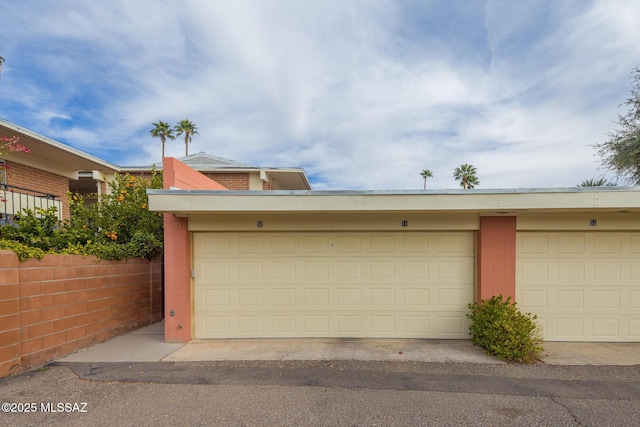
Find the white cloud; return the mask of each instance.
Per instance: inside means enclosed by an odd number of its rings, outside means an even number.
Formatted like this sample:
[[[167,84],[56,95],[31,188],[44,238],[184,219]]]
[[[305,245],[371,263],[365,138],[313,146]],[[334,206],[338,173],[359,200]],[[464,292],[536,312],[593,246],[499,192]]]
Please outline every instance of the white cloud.
[[[112,162],[134,164],[159,162],[160,143],[149,136],[152,121],[163,120],[172,123],[187,117],[199,126],[190,151],[204,151],[256,165],[306,167],[316,188],[423,188],[419,172],[426,167],[435,171],[428,188],[457,188],[451,172],[462,162],[477,166],[482,187],[569,186],[600,174],[590,145],[601,141],[612,127],[617,105],[628,95],[629,73],[640,53],[640,30],[632,18],[640,15],[639,4],[630,0],[552,3],[487,1],[484,9],[459,4],[458,22],[420,21],[425,17],[440,17],[441,4],[437,2],[349,1],[302,2],[290,0],[261,2],[249,1],[122,1],[104,3],[79,1],[39,2],[37,9],[27,4],[2,4],[0,14],[10,18],[7,61],[0,83],[15,100],[0,102],[0,108],[11,106],[11,115],[0,110],[0,116],[88,151],[114,149]],[[168,155],[182,156],[185,144],[177,140],[167,144]],[[451,37],[446,31],[469,32],[469,37]],[[56,118],[74,124],[70,128],[57,126]]]

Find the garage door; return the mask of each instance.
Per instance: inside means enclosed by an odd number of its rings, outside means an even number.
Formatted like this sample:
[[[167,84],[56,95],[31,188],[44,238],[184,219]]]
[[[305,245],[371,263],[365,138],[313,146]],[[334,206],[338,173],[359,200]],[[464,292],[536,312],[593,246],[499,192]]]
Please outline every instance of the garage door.
[[[537,314],[545,330],[546,339],[552,341],[640,341],[640,233],[612,232],[519,232],[517,236],[517,272],[516,295],[519,306],[525,311]]]
[[[194,337],[201,338],[258,337],[402,337],[425,338],[468,338],[467,304],[473,300],[473,260],[474,238],[472,232],[428,233],[194,233]]]

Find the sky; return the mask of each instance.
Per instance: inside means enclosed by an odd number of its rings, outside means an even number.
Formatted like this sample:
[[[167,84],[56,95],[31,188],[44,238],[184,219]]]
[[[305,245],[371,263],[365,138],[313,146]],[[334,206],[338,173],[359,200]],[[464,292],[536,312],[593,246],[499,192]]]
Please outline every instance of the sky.
[[[617,115],[626,111],[620,106],[630,95],[632,70],[640,65],[640,2],[636,0],[502,0],[111,0],[1,1],[0,55],[6,59],[0,77],[0,118],[124,167],[161,163],[161,143],[148,132],[159,119],[172,125],[187,118],[198,126],[189,153],[204,152],[257,166],[304,168],[315,190],[410,190],[423,188],[422,169],[434,172],[426,184],[429,189],[459,188],[452,171],[463,163],[476,166],[480,189],[572,187],[587,179],[604,177],[614,182],[616,177],[602,168],[593,145],[607,140],[607,133],[615,130]],[[166,144],[166,156],[183,157],[185,149],[182,137]]]

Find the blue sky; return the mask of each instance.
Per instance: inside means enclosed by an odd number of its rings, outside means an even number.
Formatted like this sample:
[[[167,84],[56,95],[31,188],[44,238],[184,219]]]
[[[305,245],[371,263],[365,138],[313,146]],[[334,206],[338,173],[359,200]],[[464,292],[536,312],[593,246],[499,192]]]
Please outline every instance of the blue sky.
[[[3,29],[0,33],[0,55],[6,59],[0,79],[0,117],[119,165],[140,165],[160,162],[160,141],[149,136],[152,122],[162,120],[173,124],[187,117],[199,127],[189,152],[201,151],[260,166],[305,168],[315,189],[421,189],[420,170],[427,168],[435,173],[427,187],[437,189],[458,188],[452,171],[464,162],[476,166],[481,188],[571,187],[586,179],[612,175],[601,169],[592,144],[603,142],[614,128],[620,104],[630,95],[631,70],[640,65],[640,3],[636,0],[481,1],[379,0],[161,1],[34,0],[0,3]],[[167,155],[183,156],[185,144],[179,139],[167,143]]]

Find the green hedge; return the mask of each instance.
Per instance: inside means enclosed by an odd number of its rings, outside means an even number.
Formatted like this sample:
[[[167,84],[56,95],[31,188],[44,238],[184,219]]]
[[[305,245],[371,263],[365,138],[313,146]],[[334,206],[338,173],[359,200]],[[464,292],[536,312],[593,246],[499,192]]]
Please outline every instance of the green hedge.
[[[15,251],[21,261],[31,258],[40,258],[46,253],[92,255],[105,259],[119,259],[140,257],[151,259],[163,253],[163,214],[148,211],[147,188],[162,188],[162,177],[154,171],[150,183],[142,178],[129,175],[117,175],[109,185],[110,193],[103,195],[97,203],[88,203],[84,197],[78,194],[69,194],[70,219],[60,223],[56,208],[30,210],[24,209],[13,224],[8,224],[0,227],[0,248]]]
[[[521,313],[515,303],[511,303],[511,296],[504,300],[501,294],[488,300],[482,300],[480,304],[475,303],[467,305],[471,312],[466,315],[472,322],[469,328],[473,344],[484,348],[488,354],[494,355],[503,360],[511,362],[531,363],[537,361],[543,349],[542,344],[543,340],[541,330],[537,320],[537,316],[529,313]]]

